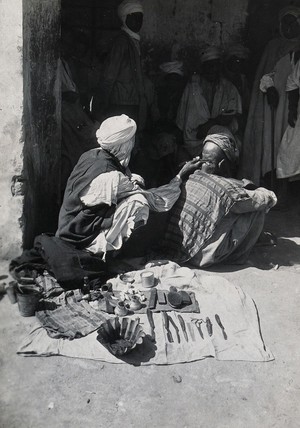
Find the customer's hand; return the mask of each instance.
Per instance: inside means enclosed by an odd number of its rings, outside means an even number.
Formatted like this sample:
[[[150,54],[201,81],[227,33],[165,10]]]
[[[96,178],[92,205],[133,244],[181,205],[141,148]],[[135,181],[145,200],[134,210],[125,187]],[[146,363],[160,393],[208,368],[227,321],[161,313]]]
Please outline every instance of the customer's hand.
[[[191,160],[187,162],[186,162],[177,175],[181,178],[187,176],[193,172],[197,169],[199,169],[201,164],[203,163],[199,155]]]

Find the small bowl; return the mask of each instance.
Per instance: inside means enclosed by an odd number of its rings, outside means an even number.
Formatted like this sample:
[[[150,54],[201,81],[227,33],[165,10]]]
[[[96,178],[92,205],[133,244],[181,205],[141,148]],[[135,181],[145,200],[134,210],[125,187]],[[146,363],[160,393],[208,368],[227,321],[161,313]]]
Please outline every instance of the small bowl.
[[[121,356],[128,353],[134,349],[137,344],[142,344],[145,334],[140,324],[139,318],[133,319],[126,317],[120,318],[116,317],[108,320],[104,323],[101,326],[97,331],[98,334],[97,339],[108,351],[117,357]]]
[[[129,283],[131,284],[135,281],[134,276],[136,276],[132,273],[125,273],[120,275],[120,280],[125,283]]]

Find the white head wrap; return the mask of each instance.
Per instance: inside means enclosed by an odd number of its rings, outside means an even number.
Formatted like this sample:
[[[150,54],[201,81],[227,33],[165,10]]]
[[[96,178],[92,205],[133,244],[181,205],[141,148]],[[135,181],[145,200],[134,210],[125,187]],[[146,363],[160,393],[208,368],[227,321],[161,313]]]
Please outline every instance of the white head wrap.
[[[119,5],[118,10],[118,15],[120,19],[123,23],[125,23],[127,15],[134,13],[143,13],[143,7],[140,1],[136,0],[125,0]]]
[[[100,147],[108,151],[117,157],[121,163],[126,167],[129,161],[131,152],[133,148],[135,140],[135,135],[137,127],[135,121],[124,114],[118,116],[114,116],[107,119],[102,123],[100,127],[96,133],[97,140]]]
[[[201,63],[202,63],[213,60],[222,58],[222,51],[219,47],[215,46],[210,46],[202,53],[201,58]]]
[[[294,16],[297,18],[299,18],[300,14],[300,8],[292,5],[285,7],[279,11],[279,20],[280,20],[285,16],[289,14]]]
[[[103,148],[109,150],[112,146],[116,145],[120,145],[127,142],[134,136],[137,128],[135,121],[124,114],[123,115],[110,117],[102,122],[101,126],[96,133],[98,144]]]
[[[300,8],[292,5],[291,5],[284,8],[279,11],[280,30],[281,35],[285,38],[285,37],[282,33],[282,28],[281,30],[282,24],[282,19],[287,15],[291,15],[295,17],[298,22],[299,25],[300,23]],[[296,38],[292,40],[299,40],[299,37],[296,37]]]
[[[166,62],[161,64],[159,68],[164,72],[168,74],[173,73],[183,76],[184,75],[183,68],[183,63],[180,61],[174,61],[170,62]]]

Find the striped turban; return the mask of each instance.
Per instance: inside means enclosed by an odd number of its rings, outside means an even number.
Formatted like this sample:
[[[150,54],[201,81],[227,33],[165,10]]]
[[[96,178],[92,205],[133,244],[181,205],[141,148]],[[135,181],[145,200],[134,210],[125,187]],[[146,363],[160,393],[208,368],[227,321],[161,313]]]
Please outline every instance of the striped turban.
[[[217,145],[224,153],[229,161],[233,164],[237,164],[239,159],[239,151],[237,146],[236,141],[233,135],[227,128],[220,126],[216,125],[211,128],[203,143],[203,147],[207,142],[211,142]]]

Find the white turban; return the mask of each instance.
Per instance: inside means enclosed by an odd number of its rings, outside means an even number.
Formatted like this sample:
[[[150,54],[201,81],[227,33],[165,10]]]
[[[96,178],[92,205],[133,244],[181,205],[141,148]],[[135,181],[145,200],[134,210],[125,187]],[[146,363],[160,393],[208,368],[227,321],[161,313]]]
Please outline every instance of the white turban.
[[[125,0],[119,5],[118,10],[118,15],[122,22],[125,23],[127,15],[134,13],[143,13],[143,7],[140,1],[136,0]]]
[[[217,59],[221,59],[222,55],[222,50],[218,47],[214,46],[210,46],[202,53],[201,58],[201,63]]]
[[[171,62],[166,62],[162,64],[161,64],[159,68],[164,72],[168,74],[173,73],[183,76],[184,75],[183,68],[183,63],[179,61],[173,61]]]
[[[131,152],[134,146],[135,139],[135,135],[137,127],[135,121],[124,114],[123,115],[110,117],[103,122],[100,127],[96,133],[97,140],[101,148],[108,151],[117,157],[121,163],[125,166],[127,166],[129,162]]]
[[[279,20],[280,20],[285,16],[289,14],[294,16],[298,19],[300,15],[300,8],[292,5],[285,7],[279,11]]]
[[[135,134],[137,127],[135,121],[124,114],[123,115],[110,117],[102,122],[101,126],[96,133],[98,144],[103,148],[109,150],[113,146],[120,145],[129,141]]]
[[[287,15],[291,15],[295,17],[299,25],[300,23],[300,8],[292,5],[291,5],[284,8],[279,11],[280,30],[281,35],[285,38],[285,37],[282,33],[282,22],[283,18]],[[294,41],[299,40],[299,36],[294,39],[289,39]]]

